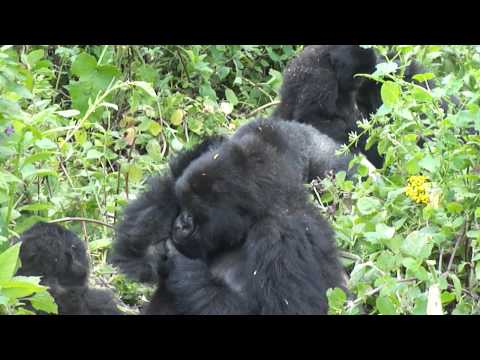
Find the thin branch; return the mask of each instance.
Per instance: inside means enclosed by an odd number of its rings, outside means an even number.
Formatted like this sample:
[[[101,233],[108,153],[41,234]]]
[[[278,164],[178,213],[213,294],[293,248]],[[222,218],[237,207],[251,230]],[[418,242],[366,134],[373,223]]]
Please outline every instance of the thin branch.
[[[251,117],[257,113],[265,109],[274,105],[280,104],[280,102],[279,100],[275,100],[271,102],[263,105],[247,114],[247,117]]]
[[[455,243],[453,251],[450,257],[446,272],[445,273],[451,272],[450,271],[451,267],[453,263],[454,258],[457,250],[460,243],[465,237],[467,225],[467,222],[465,222],[464,230],[462,235],[458,237]]]
[[[49,223],[57,223],[75,221],[79,221],[92,223],[105,226],[113,229],[115,227],[114,226],[99,220],[86,218],[82,217],[64,217],[66,218],[62,218],[49,221]]]

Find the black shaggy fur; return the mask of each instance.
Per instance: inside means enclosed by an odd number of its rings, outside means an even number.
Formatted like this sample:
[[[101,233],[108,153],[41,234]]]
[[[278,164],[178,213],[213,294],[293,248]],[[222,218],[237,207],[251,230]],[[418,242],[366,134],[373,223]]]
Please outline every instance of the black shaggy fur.
[[[121,314],[117,307],[119,303],[110,290],[102,289],[92,289],[88,287],[89,263],[85,243],[72,232],[58,225],[39,222],[23,233],[19,240],[21,242],[20,253],[21,267],[16,274],[26,276],[42,276],[41,284],[48,286],[58,306],[59,314],[64,315],[102,315],[107,314],[114,315]]]
[[[170,237],[172,225],[180,210],[174,190],[175,181],[192,161],[207,151],[218,147],[224,140],[222,136],[208,137],[202,142],[191,149],[180,153],[169,161],[169,169],[163,174],[154,178],[149,182],[150,188],[137,199],[129,204],[124,211],[123,219],[117,226],[111,261],[124,273],[132,279],[142,282],[157,284],[157,289],[146,309],[145,314],[170,314],[175,312],[172,304],[172,300],[164,288],[164,279],[167,274],[166,264],[165,241]]]
[[[273,114],[285,120],[292,120],[313,125],[316,129],[342,144],[348,142],[348,134],[353,131],[360,132],[356,123],[362,117],[356,101],[358,90],[364,81],[363,77],[354,77],[355,74],[364,73],[370,74],[374,71],[377,60],[373,49],[365,49],[355,45],[311,45],[289,63],[283,73],[283,84],[280,92],[281,102]],[[366,150],[366,140],[363,136],[359,141],[356,148],[351,149],[355,152],[362,151],[373,165],[381,167],[382,162],[375,147]]]
[[[169,261],[170,270],[165,287],[174,301],[176,312],[183,314],[325,314],[328,308],[326,294],[327,288],[344,286],[344,272],[338,260],[333,231],[314,206],[308,203],[302,175],[321,166],[305,144],[300,141],[312,130],[295,123],[269,119],[260,119],[241,127],[231,139],[212,151],[207,151],[187,167],[176,183],[175,190],[181,206],[181,213],[174,223],[173,244],[177,250],[170,250]]]

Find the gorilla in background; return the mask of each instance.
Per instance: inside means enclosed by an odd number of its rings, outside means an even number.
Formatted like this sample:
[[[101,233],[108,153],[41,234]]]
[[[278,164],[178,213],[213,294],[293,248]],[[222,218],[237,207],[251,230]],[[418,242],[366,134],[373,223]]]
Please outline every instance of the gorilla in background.
[[[353,76],[360,73],[373,73],[377,64],[386,61],[383,57],[377,57],[373,49],[364,49],[355,45],[310,45],[288,64],[284,72],[284,81],[280,91],[281,102],[273,114],[283,119],[312,124],[321,132],[331,137],[336,141],[342,143],[348,143],[348,134],[354,130],[357,134],[361,131],[356,122],[362,118],[369,118],[371,114],[376,112],[382,103],[380,94],[381,84],[369,79]],[[352,152],[362,152],[375,167],[379,168],[383,166],[384,158],[378,152],[376,143],[366,150],[367,136],[361,136]],[[426,71],[417,61],[412,61],[406,68],[403,76],[405,81],[416,83],[412,76]],[[434,88],[435,84],[432,79],[424,83],[417,84],[425,87]],[[457,107],[460,103],[455,96],[448,99]],[[446,113],[448,107],[448,103],[442,99],[441,106]]]
[[[179,224],[184,225],[180,219],[187,221],[180,212],[181,206],[175,188],[175,183],[189,167],[207,156],[208,157],[230,141],[224,138],[208,138],[203,142],[190,150],[179,154],[169,162],[170,170],[150,182],[150,189],[126,207],[124,214],[124,218],[117,228],[117,236],[114,242],[112,262],[131,278],[144,282],[157,282],[157,289],[145,312],[147,314],[226,313],[236,312],[245,314],[245,307],[235,308],[214,307],[206,311],[197,311],[198,307],[203,307],[201,299],[195,306],[187,305],[182,307],[182,297],[172,288],[167,286],[166,278],[184,279],[183,270],[171,266],[174,255],[178,253],[169,241],[174,220],[177,233]],[[268,143],[261,144],[262,131],[269,141],[277,141],[277,145],[282,154],[283,164],[278,173],[278,177],[285,177],[283,167],[290,169],[289,181],[302,189],[297,191],[303,193],[303,183],[332,170],[338,171],[343,170],[348,171],[348,166],[351,156],[335,156],[335,150],[340,146],[325,135],[321,134],[309,125],[282,121],[260,120],[243,125],[232,138],[238,138],[250,134],[258,134],[259,141],[256,151],[263,151],[263,147],[270,148]],[[227,284],[227,289],[237,296],[239,290],[236,282],[232,282],[232,276],[236,279],[243,271],[242,256],[237,252],[228,251],[224,254],[219,254],[214,261],[201,260],[193,261],[205,270],[221,284]],[[201,245],[188,241],[188,245],[183,246],[183,251],[188,252],[204,251],[205,244],[210,240],[208,235]],[[250,177],[257,175],[247,173],[225,173],[224,176],[238,176],[237,181],[248,183]],[[193,282],[186,290],[192,293],[208,291],[208,287],[203,288],[201,283]],[[269,166],[276,167],[276,155],[272,154]],[[224,226],[228,229],[230,221],[222,218],[225,222]],[[268,203],[268,195],[262,198]]]
[[[17,275],[28,276],[42,276],[41,284],[49,287],[49,290],[58,306],[59,315],[119,315],[123,313],[116,306],[121,304],[114,296],[112,291],[104,289],[93,289],[88,287],[89,265],[85,243],[72,232],[56,224],[39,222],[23,233],[19,240],[21,243],[20,252],[21,268],[17,271]]]
[[[309,137],[315,138],[317,133],[311,127],[296,123],[270,119],[258,119],[243,126],[227,141],[218,148],[204,153],[186,168],[175,184],[175,192],[182,210],[174,222],[172,240],[167,240],[169,274],[166,280],[166,287],[174,300],[176,309],[180,314],[326,314],[328,309],[326,294],[328,288],[339,287],[344,289],[344,271],[338,259],[333,230],[309,201],[303,179],[326,167],[318,157],[330,158],[332,153],[314,152],[318,144]]]
[[[283,73],[283,82],[280,92],[281,102],[273,114],[285,120],[292,120],[312,125],[322,133],[327,135],[339,143],[348,143],[348,134],[353,131],[361,132],[356,122],[361,119],[362,115],[357,105],[357,93],[366,78],[353,76],[360,73],[370,74],[374,72],[377,60],[374,49],[365,49],[355,45],[312,45],[305,48],[302,53],[290,61]],[[356,148],[352,148],[353,152],[362,152],[377,169],[383,165],[383,160],[377,151],[376,146],[366,149],[366,139],[363,135],[359,140]]]

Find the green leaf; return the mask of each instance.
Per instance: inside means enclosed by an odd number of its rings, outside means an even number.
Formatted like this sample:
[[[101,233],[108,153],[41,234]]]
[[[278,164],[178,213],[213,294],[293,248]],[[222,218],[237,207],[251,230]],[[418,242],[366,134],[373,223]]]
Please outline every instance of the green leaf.
[[[424,259],[428,258],[430,254],[433,247],[433,242],[431,234],[423,231],[413,231],[408,235],[404,241],[401,246],[401,251],[407,255],[415,258]]]
[[[184,115],[184,111],[181,109],[176,109],[172,114],[170,118],[170,123],[175,126],[179,126],[182,122]]]
[[[380,223],[376,225],[376,231],[379,236],[385,239],[390,239],[394,236],[395,232],[395,228],[394,227],[390,227],[385,224],[381,223]]]
[[[370,197],[363,197],[358,200],[357,205],[357,206],[359,210],[363,215],[367,215],[372,213],[377,210],[381,208],[381,203],[378,199]]]
[[[406,169],[409,175],[414,175],[419,173],[420,169],[419,163],[418,159],[414,157],[406,163]]]
[[[51,203],[45,203],[37,202],[39,203],[34,203],[23,206],[18,209],[21,211],[39,211],[48,210],[54,208],[54,205]]]
[[[333,288],[335,289],[328,289],[327,292],[327,296],[328,300],[329,308],[335,312],[341,312],[343,306],[347,299],[347,297],[345,293],[342,289],[338,288]]]
[[[88,54],[84,52],[84,53],[79,54],[73,63],[71,67],[71,73],[79,77],[87,76],[91,74],[96,70],[97,66],[97,60],[93,56]]]
[[[27,61],[31,68],[32,67],[33,68],[43,57],[44,59],[44,50],[42,49],[37,49],[39,50],[34,50],[30,52],[27,56]]]
[[[0,288],[2,289],[2,293],[11,299],[15,299],[24,297],[29,296],[36,292],[43,291],[46,289],[44,286],[39,285],[32,279],[28,277],[16,277],[10,280],[0,279]]]
[[[29,299],[33,307],[37,310],[52,314],[58,314],[58,307],[53,297],[46,291],[42,291],[35,294],[31,297]]]
[[[80,114],[80,111],[79,111],[75,109],[71,109],[69,110],[61,111],[57,111],[56,113],[61,116],[67,118],[75,117],[76,116]]]
[[[162,158],[160,145],[156,139],[152,139],[147,143],[146,148],[148,155],[154,159],[159,160]]]
[[[129,177],[129,182],[137,183],[143,179],[143,171],[141,167],[135,164],[130,164],[128,173]]]
[[[100,152],[94,149],[92,149],[87,152],[86,159],[98,159],[102,158],[103,154]]]
[[[440,166],[440,161],[437,159],[429,155],[426,155],[419,163],[420,167],[421,167],[427,170],[432,173],[436,173],[438,169]]]
[[[19,256],[20,247],[21,243],[17,243],[6,250],[0,254],[0,279],[9,279],[13,277],[15,273],[18,260]]]
[[[396,104],[400,98],[401,90],[399,85],[391,81],[387,81],[383,83],[381,90],[381,96],[383,103],[387,105],[388,106],[392,106]]]
[[[95,241],[89,242],[89,247],[91,251],[94,251],[107,248],[111,246],[112,240],[110,239],[101,239]]]
[[[202,97],[209,98],[213,100],[217,100],[217,96],[215,91],[214,91],[210,85],[205,84],[200,86],[199,92]]]
[[[153,98],[156,98],[157,96],[156,92],[155,91],[152,86],[148,82],[142,81],[133,81],[132,84],[142,89],[149,95]]]
[[[420,73],[422,74],[417,74],[412,77],[412,79],[417,81],[421,83],[432,79],[435,77],[433,73]]]
[[[228,102],[234,106],[236,106],[238,103],[238,99],[235,94],[231,89],[227,88],[225,91],[225,95]]]
[[[397,71],[398,67],[398,66],[395,62],[391,61],[393,62],[387,62],[381,63],[376,65],[376,70],[373,75],[383,77],[389,74],[393,74]]]
[[[38,140],[35,143],[35,144],[38,148],[43,149],[55,149],[57,148],[56,144],[47,138],[42,138],[44,139]]]
[[[158,122],[151,120],[148,127],[148,130],[152,135],[156,137],[157,136],[161,133],[162,129],[162,127]]]
[[[376,307],[380,314],[385,315],[396,315],[397,313],[394,305],[391,300],[387,297],[383,296],[379,296],[376,300]]]
[[[179,151],[183,149],[183,144],[176,138],[174,138],[170,144],[174,150],[178,152]]]

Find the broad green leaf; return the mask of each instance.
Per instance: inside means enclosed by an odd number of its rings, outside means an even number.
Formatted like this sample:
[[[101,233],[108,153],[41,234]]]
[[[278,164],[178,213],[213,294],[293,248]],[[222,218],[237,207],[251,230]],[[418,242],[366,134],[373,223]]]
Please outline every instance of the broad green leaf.
[[[170,123],[175,126],[179,126],[182,122],[184,115],[184,111],[181,109],[176,109],[172,114],[170,118]]]
[[[162,158],[160,145],[156,139],[152,139],[147,143],[146,148],[148,155],[154,159],[159,160]]]
[[[18,260],[19,259],[20,243],[17,243],[6,250],[0,254],[0,279],[9,279],[13,277],[15,273]],[[0,285],[0,290],[2,287]]]
[[[334,288],[332,289],[328,289],[327,294],[328,301],[329,307],[331,310],[338,311],[342,309],[345,302],[346,302],[347,298],[346,294],[345,293],[342,289],[338,288]]]
[[[148,130],[152,135],[156,137],[157,136],[161,133],[162,130],[162,126],[157,122],[152,120],[149,124],[148,129]]]
[[[432,79],[436,76],[432,73],[420,73],[422,74],[417,74],[412,77],[412,79],[417,81],[421,83]]]
[[[235,106],[238,104],[238,100],[235,94],[231,89],[227,88],[225,91],[225,95],[228,102],[234,106]]]
[[[406,237],[401,246],[401,251],[407,255],[414,258],[423,259],[429,258],[433,245],[432,235],[422,231],[413,231]]]
[[[103,154],[100,152],[94,149],[91,149],[87,152],[86,159],[98,159],[102,158]]]
[[[43,149],[55,149],[57,148],[56,144],[47,138],[42,138],[44,139],[38,140],[35,143],[35,144],[38,148]]]
[[[72,64],[71,69],[71,73],[79,77],[87,76],[91,74],[96,70],[97,66],[97,60],[93,56],[86,53],[80,53]]]
[[[128,173],[129,177],[129,182],[137,183],[143,179],[143,171],[141,167],[135,164],[130,164]]]
[[[27,59],[28,63],[31,67],[35,67],[36,64],[43,58],[44,58],[44,50],[42,49],[37,49],[39,50],[34,50],[30,52],[27,56]]]
[[[381,206],[381,202],[378,199],[370,197],[363,197],[358,200],[357,205],[357,206],[359,210],[363,215],[367,215],[372,213],[377,210],[379,210]]]
[[[95,251],[101,249],[107,248],[111,245],[112,241],[111,239],[102,239],[90,242],[89,243],[89,247],[91,251]]]
[[[385,82],[384,82],[381,88],[381,96],[383,103],[387,105],[388,106],[392,106],[396,104],[400,98],[401,90],[399,85],[391,81],[387,81]]]
[[[391,300],[387,297],[383,296],[379,296],[376,300],[376,305],[377,309],[381,315],[396,315],[397,313],[394,305]]]
[[[53,297],[46,291],[42,291],[35,294],[31,297],[29,299],[33,307],[37,310],[52,314],[58,314],[58,307]]]
[[[432,173],[436,173],[438,168],[440,167],[440,161],[437,159],[429,155],[426,155],[419,163],[420,167],[421,167],[427,170]]]
[[[149,95],[154,98],[158,97],[155,91],[152,86],[148,82],[142,81],[133,81],[132,84],[142,89]]]
[[[47,288],[43,286],[38,285],[33,282],[29,281],[28,278],[22,277],[22,279],[18,278],[14,278],[9,280],[0,279],[0,288],[2,289],[2,293],[11,299],[15,299],[24,297],[29,296],[36,292],[43,291]]]

